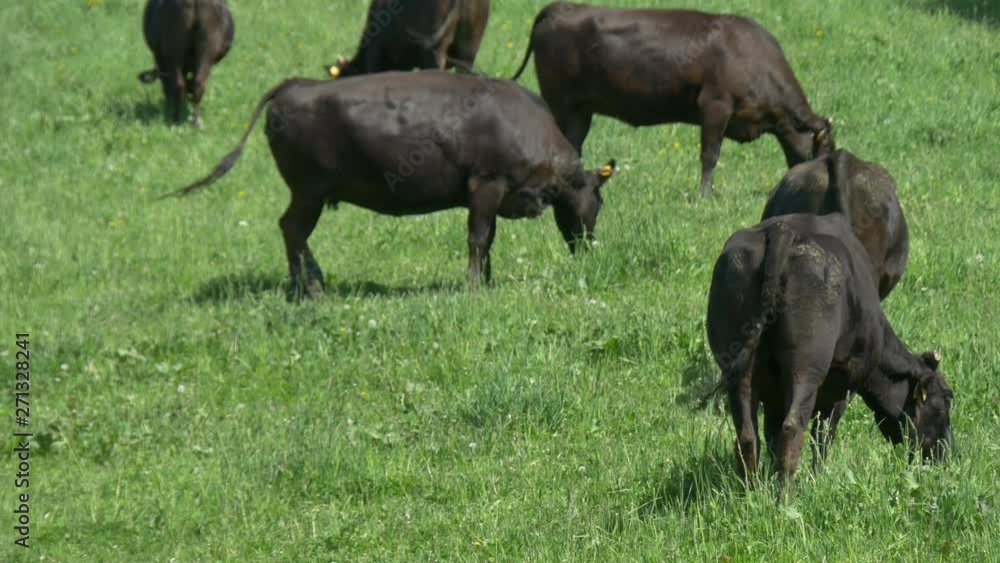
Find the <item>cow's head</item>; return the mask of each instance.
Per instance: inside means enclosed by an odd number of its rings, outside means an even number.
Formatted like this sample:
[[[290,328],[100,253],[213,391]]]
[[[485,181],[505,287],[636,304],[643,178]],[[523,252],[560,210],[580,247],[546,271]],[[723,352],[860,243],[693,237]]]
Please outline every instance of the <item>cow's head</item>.
[[[343,56],[339,56],[335,64],[324,67],[330,78],[339,78],[352,76],[356,76],[362,74],[361,70],[354,60],[350,60]]]
[[[560,193],[559,197],[553,203],[554,215],[558,226],[572,253],[576,251],[579,241],[593,241],[597,218],[603,204],[601,188],[617,171],[616,161],[612,160],[603,166],[583,173]]]
[[[821,123],[814,133],[813,139],[812,154],[813,159],[832,153],[836,150],[833,132],[833,119],[830,117],[822,118]]]
[[[953,397],[953,392],[938,370],[941,357],[938,351],[924,353],[921,359],[927,370],[920,377],[911,379],[910,383],[911,389],[904,409],[910,420],[910,436],[919,446],[924,459],[941,459],[947,447],[954,448],[954,441],[950,426],[950,410]]]

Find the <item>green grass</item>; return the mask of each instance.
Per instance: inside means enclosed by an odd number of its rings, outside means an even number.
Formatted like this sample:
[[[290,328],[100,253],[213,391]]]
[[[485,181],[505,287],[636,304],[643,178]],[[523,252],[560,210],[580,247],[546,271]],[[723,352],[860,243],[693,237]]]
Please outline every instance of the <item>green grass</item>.
[[[13,382],[13,333],[30,330],[32,353],[32,549],[13,548],[13,456],[3,463],[1,561],[253,561],[465,560],[834,561],[1000,560],[998,397],[1000,244],[996,188],[1000,173],[1000,31],[992,2],[920,0],[701,1],[703,9],[729,9],[753,15],[779,38],[816,111],[836,117],[838,144],[894,173],[912,232],[909,270],[885,306],[898,332],[916,351],[937,347],[956,395],[953,425],[962,457],[949,465],[917,467],[881,439],[861,401],[851,405],[828,464],[818,475],[801,470],[793,503],[776,509],[772,483],[745,490],[731,463],[732,428],[722,407],[696,408],[696,398],[718,374],[704,341],[704,314],[712,264],[729,233],[756,222],[768,191],[784,173],[783,158],[774,140],[724,145],[713,200],[698,197],[697,129],[683,125],[635,129],[599,117],[587,145],[590,165],[615,156],[625,171],[608,186],[594,253],[570,258],[549,214],[537,221],[501,222],[494,250],[495,288],[473,296],[465,292],[465,218],[461,211],[397,220],[346,206],[325,214],[311,242],[331,288],[327,300],[295,305],[284,300],[285,261],[277,221],[289,198],[259,131],[235,171],[205,194],[179,201],[151,201],[207,172],[235,142],[263,91],[290,75],[319,76],[319,65],[354,49],[366,2],[235,1],[236,45],[209,82],[202,131],[165,125],[159,117],[160,89],[140,86],[134,75],[152,63],[140,33],[141,1],[38,0],[0,6],[3,35],[0,191],[6,210],[0,233],[0,359]],[[478,64],[484,72],[509,76],[519,62],[539,0],[502,0],[495,9]],[[13,429],[12,399],[5,391],[2,424]]]

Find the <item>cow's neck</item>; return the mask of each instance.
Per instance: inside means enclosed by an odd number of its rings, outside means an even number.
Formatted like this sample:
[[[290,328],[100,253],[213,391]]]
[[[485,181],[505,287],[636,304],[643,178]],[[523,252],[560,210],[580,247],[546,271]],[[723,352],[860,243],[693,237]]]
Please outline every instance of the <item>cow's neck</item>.
[[[925,370],[922,358],[911,353],[902,341],[896,335],[887,319],[883,318],[884,328],[883,349],[878,365],[879,371],[894,380],[918,380]]]
[[[920,371],[920,358],[913,355],[895,334],[887,320],[883,318],[884,326],[883,349],[877,366],[866,379],[859,393],[866,404],[873,412],[876,423],[883,436],[895,444],[904,440],[901,423],[905,416],[912,416],[909,399],[911,395],[911,382]]]

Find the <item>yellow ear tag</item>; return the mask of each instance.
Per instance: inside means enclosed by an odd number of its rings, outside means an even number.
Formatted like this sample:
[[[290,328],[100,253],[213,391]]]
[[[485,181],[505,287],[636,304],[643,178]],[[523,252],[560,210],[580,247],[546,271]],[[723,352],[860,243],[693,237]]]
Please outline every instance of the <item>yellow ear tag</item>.
[[[329,75],[334,78],[337,78],[340,74],[340,68],[334,65],[329,68]]]
[[[600,168],[599,173],[600,176],[605,178],[609,177],[613,174],[614,168],[610,165],[605,165]]]
[[[923,390],[922,393],[922,401],[925,402],[927,401],[927,394],[926,390]]]

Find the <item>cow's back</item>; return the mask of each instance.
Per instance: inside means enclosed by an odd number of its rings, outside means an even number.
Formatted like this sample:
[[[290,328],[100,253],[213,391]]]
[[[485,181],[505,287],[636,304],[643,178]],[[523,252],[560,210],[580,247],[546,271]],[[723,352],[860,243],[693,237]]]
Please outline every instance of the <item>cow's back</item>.
[[[269,140],[280,168],[286,176],[305,170],[332,174],[330,182],[339,184],[337,199],[387,213],[427,212],[461,205],[466,199],[466,183],[471,176],[507,176],[515,186],[546,168],[559,167],[564,178],[579,172],[579,157],[558,130],[542,101],[509,81],[437,71],[414,72],[389,72],[329,81],[301,81],[281,92],[271,103],[268,120]]]
[[[697,98],[706,84],[723,89],[734,98],[737,115],[733,125],[738,125],[739,113],[747,108],[773,107],[776,113],[786,109],[789,94],[798,102],[805,98],[778,43],[770,33],[753,20],[743,16],[676,9],[617,9],[566,3],[556,3],[546,7],[536,22],[532,37],[540,86],[546,101],[556,104],[578,105],[594,112],[614,116],[636,126],[667,122],[699,123]]]
[[[847,151],[839,150],[834,153],[794,166],[771,192],[761,220],[793,213],[808,213],[822,215],[833,213],[844,213],[850,220],[853,233],[865,249],[879,283],[879,292],[884,298],[901,277],[908,256],[908,230],[896,193],[894,180],[882,166],[859,159]]]
[[[731,363],[757,330],[763,330],[759,345],[764,358],[778,358],[794,345],[807,345],[811,342],[828,344],[833,352],[833,362],[861,361],[870,364],[880,353],[880,310],[877,290],[865,250],[853,235],[846,217],[838,213],[828,215],[794,214],[769,219],[753,227],[739,231],[730,238],[715,266],[709,298],[708,329],[710,344],[721,366],[726,359]],[[766,277],[775,278],[779,296],[772,310],[765,307],[764,285]],[[788,245],[776,245],[769,242],[780,239],[782,231],[790,236]],[[862,343],[871,343],[873,348],[868,351]],[[866,351],[859,355],[858,348]]]

